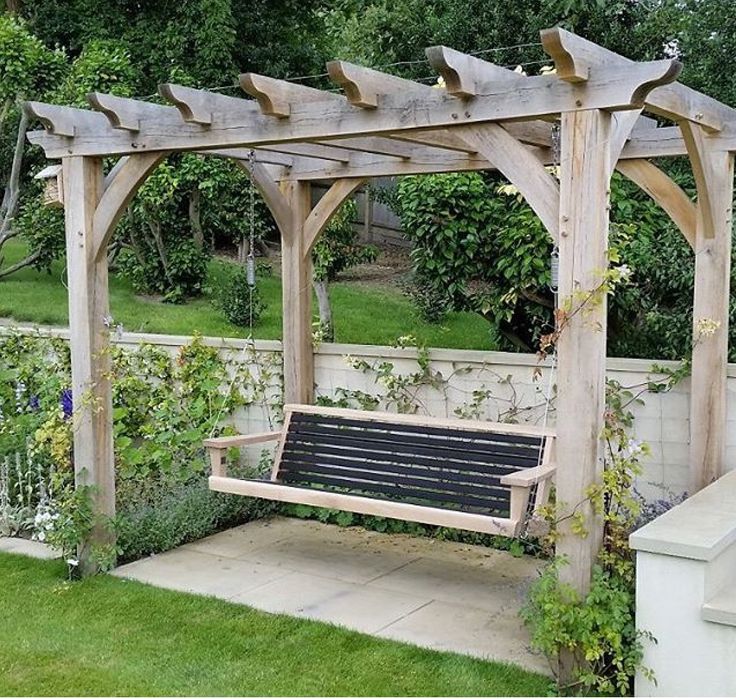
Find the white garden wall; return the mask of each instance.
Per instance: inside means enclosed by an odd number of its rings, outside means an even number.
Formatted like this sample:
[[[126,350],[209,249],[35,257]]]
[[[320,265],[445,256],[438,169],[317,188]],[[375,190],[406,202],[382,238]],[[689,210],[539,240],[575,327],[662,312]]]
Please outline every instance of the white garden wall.
[[[736,690],[736,550],[736,472],[731,472],[631,535],[630,544],[636,551],[637,572],[636,605],[637,628],[652,635],[657,643],[645,639],[643,665],[654,672],[655,683],[641,671],[636,678],[636,696],[736,696]]]
[[[545,418],[545,399],[550,383],[549,363],[540,365],[535,355],[494,352],[437,349],[430,351],[431,369],[438,387],[422,386],[415,397],[422,411],[437,416],[453,416],[456,409],[468,408],[475,391],[488,391],[492,395],[481,405],[481,417],[493,420],[501,418],[522,422],[541,423]],[[639,490],[650,499],[665,496],[668,490],[677,495],[686,490],[689,432],[689,378],[670,391],[658,394],[648,393],[642,395],[643,405],[632,405],[635,416],[634,436],[650,444],[652,452],[638,486]],[[335,397],[340,389],[358,390],[373,395],[384,395],[387,389],[376,382],[376,373],[353,369],[348,358],[363,360],[371,365],[382,362],[394,364],[394,373],[405,375],[419,371],[416,350],[379,346],[324,344],[315,350],[315,375],[317,396]],[[657,378],[651,371],[652,361],[633,359],[608,359],[608,376],[624,385],[641,388],[649,378]],[[188,337],[131,333],[121,333],[112,337],[115,344],[134,347],[145,341],[174,351],[189,341]],[[729,418],[727,465],[729,470],[736,468],[736,365],[730,365],[728,386]],[[206,338],[206,342],[239,361],[250,361],[253,371],[259,370],[252,358],[252,346],[245,340]],[[248,432],[268,429],[268,411],[262,406],[253,406],[235,417],[237,429]],[[255,354],[264,365],[278,361],[282,345],[276,341],[255,341]],[[68,338],[68,330],[45,330],[41,332]],[[547,420],[554,425],[554,399]],[[677,364],[658,362],[674,368]],[[21,328],[29,332],[40,332],[29,328]],[[280,390],[274,385],[274,396]]]

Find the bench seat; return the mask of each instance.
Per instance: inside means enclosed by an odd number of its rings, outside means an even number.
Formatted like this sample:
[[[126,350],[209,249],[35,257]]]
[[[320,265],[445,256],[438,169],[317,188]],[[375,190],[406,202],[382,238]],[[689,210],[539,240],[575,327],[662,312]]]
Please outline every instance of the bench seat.
[[[554,433],[538,427],[474,421],[443,419],[301,405],[287,405],[283,430],[278,431],[205,440],[212,462],[210,489],[285,502],[338,509],[357,513],[413,521],[419,523],[515,537],[521,533],[533,513],[546,503],[555,468],[553,463]],[[228,478],[225,461],[228,449],[276,440],[277,446],[270,480]]]

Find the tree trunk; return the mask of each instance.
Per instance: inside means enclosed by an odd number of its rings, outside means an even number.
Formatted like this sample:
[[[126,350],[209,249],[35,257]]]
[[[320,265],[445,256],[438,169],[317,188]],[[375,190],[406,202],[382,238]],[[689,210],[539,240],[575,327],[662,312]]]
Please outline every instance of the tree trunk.
[[[141,266],[145,266],[145,260],[144,255],[135,233],[136,227],[136,220],[132,206],[127,206],[127,214],[129,222],[130,240],[130,244],[129,246]]]
[[[173,286],[173,282],[169,268],[167,255],[161,232],[161,225],[159,221],[152,218],[146,221],[155,243],[163,269],[165,275],[169,283]]]
[[[313,284],[318,304],[320,323],[324,341],[330,342],[334,341],[334,328],[332,318],[332,314],[328,291],[328,284],[326,280],[313,279]]]
[[[0,249],[9,238],[14,235],[11,231],[11,225],[17,210],[20,194],[20,178],[26,132],[28,125],[28,115],[22,109],[19,123],[16,142],[10,174],[6,189],[6,195],[3,201],[4,208],[2,221],[0,223]]]
[[[204,233],[201,221],[201,197],[199,189],[195,187],[190,193],[189,198],[189,219],[193,234],[194,243],[201,250],[204,246]]]

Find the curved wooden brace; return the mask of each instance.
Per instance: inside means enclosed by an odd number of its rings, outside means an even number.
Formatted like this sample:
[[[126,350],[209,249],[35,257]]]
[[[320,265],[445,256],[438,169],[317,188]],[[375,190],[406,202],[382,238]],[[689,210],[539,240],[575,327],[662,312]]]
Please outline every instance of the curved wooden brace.
[[[497,124],[489,123],[479,127],[470,127],[462,130],[462,137],[504,175],[519,191],[540,219],[554,241],[558,240],[559,224],[559,185],[556,179],[533,153]]]
[[[362,178],[348,178],[335,181],[330,188],[313,208],[304,223],[303,230],[304,244],[304,253],[305,257],[311,254],[312,249],[321,233],[329,223],[330,219],[351,194],[367,181]]]
[[[702,232],[705,238],[713,238],[716,225],[717,214],[714,210],[711,192],[719,191],[720,185],[719,179],[715,174],[709,157],[710,145],[707,140],[703,127],[687,121],[680,122],[680,127],[688,153],[697,189],[697,206],[703,221]]]
[[[108,177],[104,191],[96,208],[93,221],[94,259],[98,260],[105,255],[110,238],[127,205],[154,169],[168,156],[170,152],[156,152],[126,156],[123,160],[122,164],[118,163]]]
[[[634,159],[617,162],[616,169],[623,175],[636,184],[645,192],[666,212],[682,233],[691,247],[695,249],[697,216],[697,208],[685,192],[665,173],[651,162],[643,159]]]
[[[280,190],[278,185],[263,164],[249,160],[235,160],[236,164],[248,173],[272,214],[282,236],[290,240],[295,236],[292,212],[288,200]]]
[[[609,144],[610,158],[610,174],[612,175],[623,149],[633,130],[641,117],[641,109],[635,110],[621,111],[612,113],[611,135]]]

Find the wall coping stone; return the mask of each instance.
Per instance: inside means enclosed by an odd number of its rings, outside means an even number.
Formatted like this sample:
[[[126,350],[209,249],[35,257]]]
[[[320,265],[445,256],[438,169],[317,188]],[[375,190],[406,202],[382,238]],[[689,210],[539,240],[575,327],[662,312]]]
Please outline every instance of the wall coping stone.
[[[638,551],[709,562],[736,542],[736,471],[732,471],[630,535],[629,543],[632,548]]]

